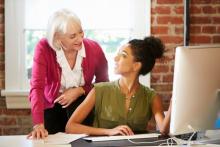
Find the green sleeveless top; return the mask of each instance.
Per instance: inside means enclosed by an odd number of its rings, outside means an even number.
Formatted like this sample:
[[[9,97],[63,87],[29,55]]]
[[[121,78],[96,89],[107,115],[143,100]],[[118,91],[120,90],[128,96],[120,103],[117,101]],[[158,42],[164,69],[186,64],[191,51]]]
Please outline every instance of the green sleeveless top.
[[[94,85],[96,93],[95,114],[94,122],[93,125],[94,127],[103,128],[113,128],[119,125],[127,125],[135,132],[146,132],[147,124],[148,122],[151,118],[152,114],[152,110],[151,106],[152,100],[155,95],[155,92],[149,88],[142,85],[140,86],[134,95],[131,99],[129,109],[127,113],[126,114],[125,105],[125,96],[120,90],[119,84],[117,79],[117,81],[109,82],[105,82],[99,83]]]

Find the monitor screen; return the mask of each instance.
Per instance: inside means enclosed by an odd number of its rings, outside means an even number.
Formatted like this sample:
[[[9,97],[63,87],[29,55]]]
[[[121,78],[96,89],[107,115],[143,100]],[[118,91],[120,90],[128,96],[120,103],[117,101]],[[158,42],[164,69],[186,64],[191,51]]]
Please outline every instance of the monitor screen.
[[[172,102],[171,115],[170,134],[175,135],[183,134],[200,131],[204,131],[208,129],[214,129],[217,117],[217,113],[220,107],[220,66],[220,45],[218,46],[194,46],[178,47],[176,48],[174,70],[174,76],[173,87]]]

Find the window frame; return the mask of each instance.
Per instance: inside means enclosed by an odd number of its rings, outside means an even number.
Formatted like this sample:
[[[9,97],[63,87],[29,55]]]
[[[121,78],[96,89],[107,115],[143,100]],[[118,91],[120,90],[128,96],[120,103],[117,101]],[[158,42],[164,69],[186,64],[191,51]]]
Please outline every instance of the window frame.
[[[24,28],[25,0],[6,0],[5,3],[5,89],[1,90],[1,95],[6,97],[6,104],[7,108],[15,109],[22,108],[22,109],[26,108],[30,108],[30,104],[28,101],[28,96],[29,90],[27,86],[28,85],[25,74],[26,74],[25,65],[25,55],[24,44],[25,38],[24,33]],[[142,38],[143,36],[150,35],[150,26],[151,0],[141,0],[138,2],[133,1],[134,9],[135,7],[134,14],[134,22],[138,22],[134,24],[134,34],[132,34],[132,38]],[[141,77],[141,81],[150,87],[150,75],[148,74],[147,76]]]

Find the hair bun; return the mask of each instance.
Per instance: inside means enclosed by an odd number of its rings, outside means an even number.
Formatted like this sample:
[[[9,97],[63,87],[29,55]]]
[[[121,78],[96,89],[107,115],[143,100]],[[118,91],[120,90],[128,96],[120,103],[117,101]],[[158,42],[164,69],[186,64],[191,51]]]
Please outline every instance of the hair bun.
[[[162,41],[158,38],[152,36],[146,37],[145,37],[143,41],[145,42],[143,43],[146,48],[148,48],[149,51],[151,55],[152,56],[156,59],[157,58],[161,58],[163,55],[165,48],[165,47]]]

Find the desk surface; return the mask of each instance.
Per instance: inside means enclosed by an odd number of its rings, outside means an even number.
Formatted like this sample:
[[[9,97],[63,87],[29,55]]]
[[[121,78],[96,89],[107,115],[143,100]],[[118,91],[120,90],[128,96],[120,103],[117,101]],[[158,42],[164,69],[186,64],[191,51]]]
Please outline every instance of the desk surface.
[[[72,144],[62,145],[56,145],[44,144],[44,143],[39,141],[26,139],[26,135],[16,135],[12,136],[0,136],[0,147],[73,147],[77,146],[78,147],[86,147],[109,146],[113,147],[114,146],[153,146],[153,144],[144,144],[136,145],[131,143],[126,140],[116,141],[96,142],[88,142],[82,139],[77,140],[71,143]],[[204,147],[217,146],[219,145],[192,145],[198,147]],[[162,147],[166,147],[168,146],[164,146]],[[140,140],[143,141],[145,140]],[[136,141],[138,141],[137,139]],[[145,141],[147,141],[146,139]]]
[[[26,135],[15,135],[11,136],[0,136],[0,147],[71,147],[71,144],[65,145],[56,145],[44,144],[43,142],[35,140],[30,140],[26,138],[28,136]]]

